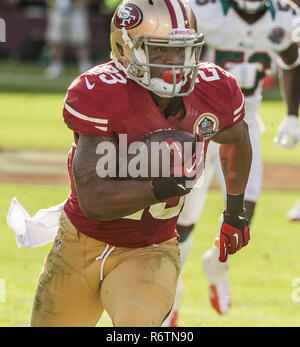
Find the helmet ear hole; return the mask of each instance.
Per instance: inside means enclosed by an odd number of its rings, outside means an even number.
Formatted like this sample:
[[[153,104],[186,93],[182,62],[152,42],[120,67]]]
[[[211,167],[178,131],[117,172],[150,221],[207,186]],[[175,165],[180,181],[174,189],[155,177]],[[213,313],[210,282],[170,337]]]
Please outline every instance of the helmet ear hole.
[[[122,57],[124,56],[124,50],[122,46],[118,43],[116,43],[116,46],[119,52]]]

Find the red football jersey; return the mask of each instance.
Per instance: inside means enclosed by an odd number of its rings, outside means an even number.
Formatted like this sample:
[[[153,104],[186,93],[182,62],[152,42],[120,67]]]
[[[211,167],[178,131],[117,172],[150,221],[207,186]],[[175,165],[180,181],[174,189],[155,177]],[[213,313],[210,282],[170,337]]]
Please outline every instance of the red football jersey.
[[[119,71],[112,61],[95,67],[77,78],[68,89],[64,104],[63,116],[68,127],[76,133],[94,136],[109,136],[118,140],[119,134],[126,134],[128,145],[149,133],[161,129],[175,129],[202,134],[207,140],[220,131],[236,124],[244,118],[244,99],[240,89],[232,76],[220,68],[210,63],[202,63],[200,67],[197,81],[193,92],[188,96],[183,98],[186,111],[185,116],[181,118],[181,112],[176,116],[171,116],[166,119],[161,111],[155,104],[147,90],[126,77],[123,72]],[[159,243],[178,235],[175,229],[179,213],[183,207],[184,197],[176,197],[137,212],[129,216],[111,221],[92,221],[87,219],[80,209],[72,175],[72,163],[76,148],[77,136],[69,154],[68,165],[71,184],[71,192],[65,205],[65,212],[75,227],[83,233],[89,236],[115,246],[128,247],[140,247]]]

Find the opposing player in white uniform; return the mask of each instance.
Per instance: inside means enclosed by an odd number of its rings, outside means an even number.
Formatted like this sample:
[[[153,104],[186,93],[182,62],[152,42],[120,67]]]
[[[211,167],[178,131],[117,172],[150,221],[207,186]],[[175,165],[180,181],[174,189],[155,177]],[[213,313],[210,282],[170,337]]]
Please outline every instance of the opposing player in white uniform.
[[[252,165],[245,195],[245,206],[249,220],[253,217],[255,207],[261,189],[262,173],[262,166],[260,154],[260,134],[263,130],[263,124],[259,117],[258,112],[261,102],[262,82],[265,75],[274,73],[279,65],[283,92],[287,107],[287,112],[280,132],[275,140],[280,146],[285,141],[299,139],[298,115],[300,80],[300,56],[296,42],[297,18],[299,19],[299,9],[292,3],[280,0],[192,0],[190,2],[196,14],[199,31],[204,33],[205,37],[206,47],[203,60],[211,61],[225,69],[235,76],[243,92],[245,99],[246,115],[245,119],[248,124],[253,153]],[[221,171],[218,156],[218,144],[211,143],[207,154],[205,183],[202,188],[202,192],[196,190],[189,195],[177,224],[177,229],[181,236],[181,261],[183,266],[191,244],[191,232],[195,224],[200,218],[205,200],[206,193],[215,172],[222,188],[224,184],[220,175]],[[231,300],[227,278],[228,260],[225,264],[218,261],[219,253],[218,247],[214,246],[203,255],[203,267],[210,284],[210,301],[218,313],[223,314],[229,311],[231,304]],[[182,289],[182,284],[178,283],[177,297],[173,309],[165,325],[176,326],[176,320]]]
[[[298,198],[293,205],[289,210],[287,213],[287,219],[291,221],[295,221],[300,222],[300,198]],[[298,136],[293,136],[291,139],[279,142],[279,143],[282,147],[289,148],[293,148],[298,142],[300,138],[299,134]],[[278,128],[278,138],[281,134],[282,128],[284,128],[285,123],[284,119],[280,124]],[[294,35],[297,35],[299,39],[298,45],[300,48],[300,26],[299,26],[294,33]],[[300,9],[300,0],[293,0],[293,2],[297,4]],[[298,18],[300,24],[300,17],[299,19]]]

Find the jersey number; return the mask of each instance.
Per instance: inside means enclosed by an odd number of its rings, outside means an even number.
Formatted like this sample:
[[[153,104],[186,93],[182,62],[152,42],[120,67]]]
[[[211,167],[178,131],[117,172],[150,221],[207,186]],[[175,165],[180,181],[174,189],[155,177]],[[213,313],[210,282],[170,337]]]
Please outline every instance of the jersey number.
[[[184,200],[184,196],[180,197],[178,202],[176,206],[170,207],[166,207],[167,203],[165,202],[160,203],[152,205],[149,208],[138,211],[128,216],[122,218],[137,220],[141,220],[143,215],[144,211],[148,210],[152,217],[156,219],[169,219],[174,217],[178,215],[182,207]]]
[[[200,82],[199,77],[201,77],[201,79],[206,81],[209,82],[210,82],[221,79],[216,68],[211,66],[211,64],[209,63],[203,63],[202,62],[201,67],[203,67],[206,69],[206,72],[203,70],[199,70],[198,73],[198,75],[195,82],[198,83]],[[226,75],[226,70],[225,73]],[[209,73],[205,73],[207,72]]]
[[[249,96],[253,94],[257,87],[260,80],[264,78],[266,70],[270,68],[271,64],[271,58],[267,53],[263,52],[255,52],[248,58],[248,63],[252,63],[259,62],[263,65],[263,71],[257,73],[255,87],[247,89],[242,89],[242,91],[245,96]],[[226,65],[228,62],[239,63],[244,62],[244,52],[240,51],[223,51],[217,50],[215,57],[215,64],[220,66],[224,69],[226,69]]]
[[[119,70],[112,66],[105,66],[105,68],[100,70],[101,71],[94,71],[94,75],[95,74],[99,75],[99,79],[105,83],[110,84],[121,83],[126,84],[127,82],[126,78],[123,77],[119,72]]]

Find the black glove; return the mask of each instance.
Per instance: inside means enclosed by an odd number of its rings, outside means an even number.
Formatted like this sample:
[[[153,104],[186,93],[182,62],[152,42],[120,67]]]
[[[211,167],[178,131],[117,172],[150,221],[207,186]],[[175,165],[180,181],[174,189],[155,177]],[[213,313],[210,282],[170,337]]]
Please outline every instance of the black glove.
[[[187,194],[191,191],[197,180],[202,174],[204,168],[203,145],[203,141],[201,137],[197,135],[195,135],[196,140],[195,141],[196,144],[193,156],[185,160],[183,153],[177,153],[177,158],[182,158],[174,164],[174,161],[171,169],[171,173],[170,177],[156,178],[152,180],[152,186],[155,197],[160,201],[162,201],[175,196],[183,196]],[[168,139],[165,141],[171,145],[175,142],[171,139]],[[173,146],[173,150],[177,148],[177,146]]]
[[[157,199],[157,200],[162,201],[175,196],[183,196],[187,194],[191,191],[192,187],[187,187],[186,182],[186,178],[184,177],[167,177],[165,178],[159,178],[152,180],[152,187],[154,194]]]

